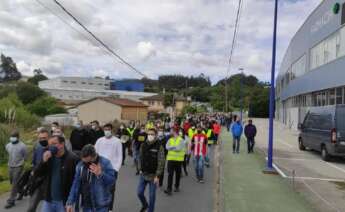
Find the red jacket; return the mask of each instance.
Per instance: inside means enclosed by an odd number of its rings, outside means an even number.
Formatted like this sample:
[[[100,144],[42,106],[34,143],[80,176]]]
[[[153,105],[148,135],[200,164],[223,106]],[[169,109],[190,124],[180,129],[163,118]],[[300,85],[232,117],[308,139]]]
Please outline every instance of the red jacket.
[[[207,140],[207,136],[204,134],[197,134],[193,136],[192,143],[192,152],[194,156],[206,156],[207,154],[207,145],[208,141]]]
[[[184,132],[187,133],[188,133],[188,129],[189,130],[191,126],[189,122],[185,122],[183,126]]]

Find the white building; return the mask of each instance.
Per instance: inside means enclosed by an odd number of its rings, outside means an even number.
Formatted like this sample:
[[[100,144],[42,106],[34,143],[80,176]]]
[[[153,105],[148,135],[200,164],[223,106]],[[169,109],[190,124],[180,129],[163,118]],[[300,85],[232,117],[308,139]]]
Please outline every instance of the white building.
[[[79,89],[103,90],[110,90],[110,86],[111,80],[104,79],[102,78],[98,78],[68,77],[59,77],[52,79],[46,80],[39,82],[39,87],[43,89],[47,88],[51,89],[58,88]]]
[[[156,95],[156,93],[138,92],[125,91],[113,90],[109,90],[110,86],[110,80],[91,78],[69,77],[59,77],[59,78],[47,80],[39,82],[39,87],[46,92],[51,96],[68,104],[74,104],[82,102],[93,98],[100,97],[113,97],[125,99],[129,99],[134,101],[138,101],[142,98],[151,96]]]

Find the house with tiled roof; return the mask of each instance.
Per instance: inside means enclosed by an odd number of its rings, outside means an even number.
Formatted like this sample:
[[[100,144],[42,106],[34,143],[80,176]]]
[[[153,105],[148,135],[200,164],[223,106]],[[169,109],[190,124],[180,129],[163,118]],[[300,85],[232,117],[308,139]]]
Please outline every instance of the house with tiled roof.
[[[84,123],[88,123],[94,120],[98,120],[102,124],[104,124],[116,120],[122,122],[128,122],[132,120],[139,120],[143,122],[147,121],[148,111],[148,106],[140,102],[135,101],[127,99],[116,98],[112,97],[97,97],[81,103],[76,106],[78,113],[78,119]]]

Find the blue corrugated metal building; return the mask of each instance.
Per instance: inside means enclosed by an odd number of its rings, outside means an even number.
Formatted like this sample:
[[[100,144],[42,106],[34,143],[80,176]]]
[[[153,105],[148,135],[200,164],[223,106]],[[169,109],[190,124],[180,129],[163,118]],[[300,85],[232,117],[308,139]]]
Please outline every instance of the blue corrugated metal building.
[[[139,81],[127,80],[116,80],[112,82],[111,83],[111,90],[116,90],[129,91],[144,92],[144,85],[143,83]]]

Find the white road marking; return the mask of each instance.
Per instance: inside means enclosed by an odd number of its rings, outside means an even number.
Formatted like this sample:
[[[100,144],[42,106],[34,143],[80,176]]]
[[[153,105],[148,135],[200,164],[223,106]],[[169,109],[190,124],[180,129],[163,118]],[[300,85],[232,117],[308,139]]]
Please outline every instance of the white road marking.
[[[293,178],[297,180],[316,180],[321,181],[336,182],[345,182],[345,179],[339,179],[323,178],[307,177],[300,177],[296,176],[296,177],[289,176],[286,178],[290,179],[294,179]]]
[[[325,203],[334,209],[338,212],[342,212],[337,208],[333,206],[335,205],[331,203],[325,199],[317,192],[308,184],[303,180],[304,181],[302,181],[305,186],[320,199]]]
[[[345,170],[344,169],[337,166],[331,163],[323,161],[323,162],[336,169],[344,173],[345,173]]]
[[[293,158],[279,157],[274,157],[274,159],[281,160],[290,160],[294,161],[292,160],[301,161],[321,161],[317,159],[303,158]]]

